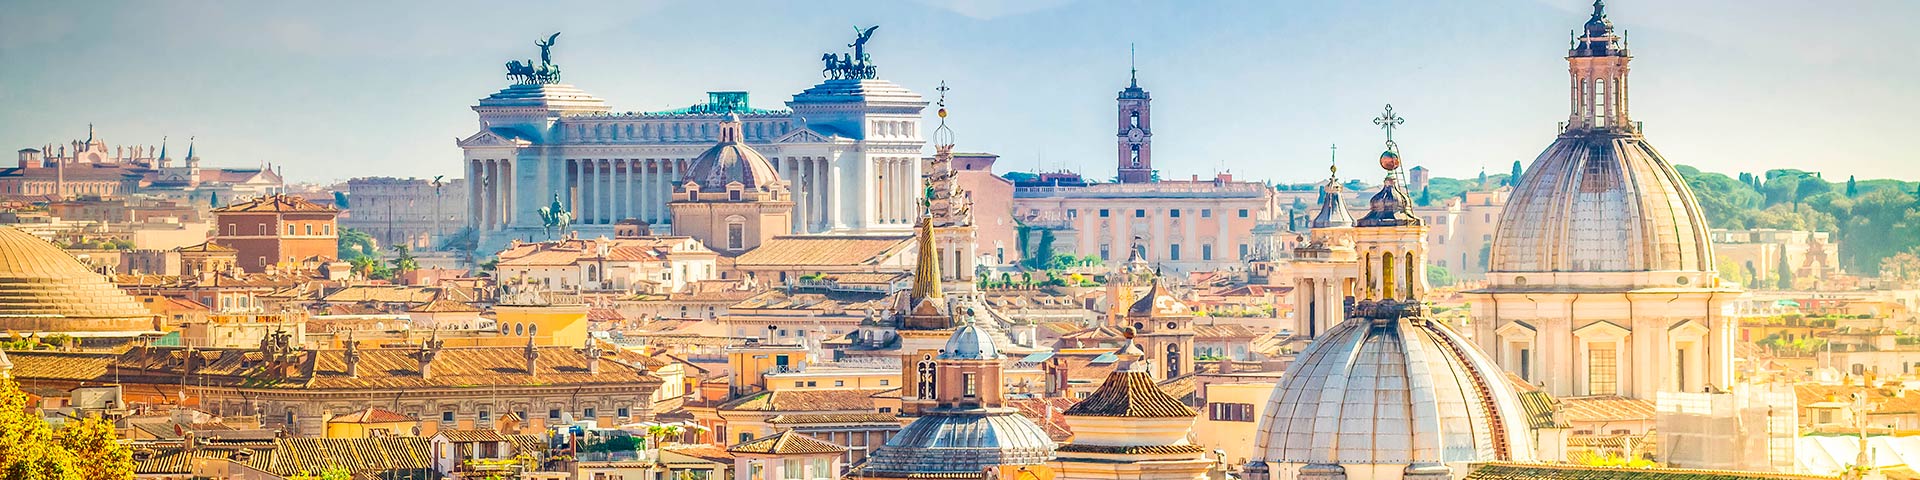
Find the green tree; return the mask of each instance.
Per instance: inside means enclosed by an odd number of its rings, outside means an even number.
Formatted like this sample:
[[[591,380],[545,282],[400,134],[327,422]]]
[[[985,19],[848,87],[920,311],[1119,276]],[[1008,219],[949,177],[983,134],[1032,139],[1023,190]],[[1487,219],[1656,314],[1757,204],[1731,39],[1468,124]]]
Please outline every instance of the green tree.
[[[1517,187],[1522,179],[1523,168],[1521,163],[1518,159],[1512,164],[1508,180],[1508,184]]]
[[[356,229],[348,228],[342,228],[337,231],[338,258],[350,261],[359,257],[377,257],[379,252],[378,242],[369,234]]]
[[[1850,198],[1857,197],[1859,193],[1855,177],[1850,175],[1847,181],[1845,191],[1846,197]]]
[[[1044,269],[1051,265],[1054,260],[1054,235],[1051,229],[1040,229],[1039,238],[1035,243],[1033,256],[1029,257],[1025,263],[1026,267],[1032,269]]]
[[[410,249],[405,244],[395,246],[396,257],[390,261],[393,271],[396,276],[403,276],[407,273],[419,269],[417,258],[410,253]]]
[[[1420,195],[1416,202],[1417,205],[1422,207],[1431,206],[1432,202],[1431,192],[1431,188],[1422,188]]]
[[[1788,261],[1785,254],[1781,254],[1776,267],[1776,288],[1780,290],[1790,290],[1793,288],[1794,276],[1793,270]]]
[[[209,206],[212,208],[220,208],[222,205],[219,199],[217,192],[211,192],[208,198]]]
[[[316,473],[310,473],[304,470],[287,478],[289,480],[351,480],[352,476],[350,471],[343,467],[337,466],[329,466]]]
[[[102,418],[92,417],[69,422],[60,429],[54,429],[29,409],[26,395],[11,378],[0,377],[0,479],[61,480],[132,479],[134,464],[130,447],[119,442],[112,423]]]
[[[1427,265],[1426,274],[1428,285],[1436,287],[1450,287],[1456,283],[1456,279],[1447,268],[1432,264]]]

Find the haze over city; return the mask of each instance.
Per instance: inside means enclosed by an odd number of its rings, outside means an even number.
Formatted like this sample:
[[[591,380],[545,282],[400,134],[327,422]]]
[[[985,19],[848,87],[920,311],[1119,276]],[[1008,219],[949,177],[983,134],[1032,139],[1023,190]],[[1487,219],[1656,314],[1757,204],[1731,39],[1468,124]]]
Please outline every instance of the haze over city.
[[[114,143],[159,144],[163,135],[180,144],[194,136],[210,164],[241,167],[271,161],[295,181],[338,181],[357,174],[428,177],[452,173],[453,139],[474,128],[469,104],[504,85],[499,63],[529,56],[534,38],[564,30],[555,54],[569,82],[610,101],[615,111],[656,111],[696,103],[710,90],[749,90],[755,107],[776,108],[819,78],[818,52],[841,47],[852,25],[881,25],[871,53],[883,76],[923,93],[948,81],[960,150],[1003,154],[1000,171],[1076,169],[1101,180],[1109,176],[1111,93],[1127,83],[1128,44],[1137,45],[1141,81],[1158,100],[1157,154],[1169,179],[1231,170],[1244,178],[1303,183],[1320,177],[1330,144],[1339,143],[1350,165],[1364,165],[1379,142],[1368,120],[1381,103],[1391,103],[1410,120],[1399,136],[1411,163],[1445,176],[1465,177],[1535,158],[1564,113],[1566,17],[1581,15],[1584,3],[1513,0],[1482,2],[1032,2],[990,1],[739,2],[718,10],[706,2],[652,1],[584,4],[562,9],[531,8],[520,2],[417,2],[320,5],[243,2],[8,2],[0,19],[0,112],[0,144],[29,146],[81,135],[89,122]],[[1908,80],[1919,75],[1920,48],[1901,36],[1920,4],[1901,2],[1728,1],[1622,2],[1610,8],[1637,21],[1624,32],[1635,51],[1635,116],[1673,162],[1726,173],[1793,167],[1841,176],[1920,178],[1920,162],[1888,161],[1909,156],[1900,122],[1920,103]]]

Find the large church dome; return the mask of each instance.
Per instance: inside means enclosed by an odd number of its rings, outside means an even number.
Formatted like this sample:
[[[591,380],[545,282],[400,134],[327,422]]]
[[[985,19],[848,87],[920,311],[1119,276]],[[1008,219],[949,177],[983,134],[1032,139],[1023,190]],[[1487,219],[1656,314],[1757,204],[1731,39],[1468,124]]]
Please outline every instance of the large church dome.
[[[1674,167],[1646,142],[1628,107],[1628,65],[1632,56],[1607,20],[1602,2],[1596,2],[1584,34],[1568,52],[1572,108],[1562,133],[1528,168],[1505,208],[1488,257],[1490,277],[1495,288],[1531,288],[1526,274],[1536,274],[1532,285],[1579,287],[1666,287],[1710,283],[1714,262],[1706,221],[1693,194]]]
[[[1306,474],[1316,471],[1345,473],[1346,478],[1425,478],[1438,471],[1464,472],[1465,463],[1532,460],[1534,451],[1526,435],[1528,425],[1516,392],[1496,365],[1455,332],[1440,323],[1417,318],[1350,318],[1313,342],[1289,368],[1271,396],[1256,440],[1266,467]],[[1270,478],[1294,478],[1277,470]]]
[[[54,245],[12,227],[0,226],[0,327],[10,331],[31,332],[110,331],[125,332],[150,331],[154,329],[152,312],[100,275],[90,270],[77,259]]]
[[[1490,255],[1490,272],[1594,272],[1711,271],[1712,253],[1705,220],[1691,191],[1673,166],[1637,134],[1592,133],[1563,135],[1535,160],[1506,206]]]

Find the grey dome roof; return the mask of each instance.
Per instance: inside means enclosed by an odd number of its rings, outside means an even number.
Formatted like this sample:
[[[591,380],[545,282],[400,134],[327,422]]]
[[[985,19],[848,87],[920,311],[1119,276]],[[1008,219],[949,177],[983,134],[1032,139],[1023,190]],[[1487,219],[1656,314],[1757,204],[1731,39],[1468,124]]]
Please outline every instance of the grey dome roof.
[[[1375,320],[1356,318],[1337,325],[1302,352],[1273,391],[1256,439],[1261,458],[1268,462],[1331,465],[1408,465],[1439,462],[1530,461],[1533,451],[1525,432],[1528,427],[1518,396],[1500,369],[1468,341],[1438,322],[1409,319]]]
[[[1311,222],[1310,227],[1315,228],[1345,227],[1352,226],[1354,219],[1347,210],[1342,197],[1343,186],[1339,184],[1337,178],[1333,178],[1320,187],[1319,200],[1320,210]]]
[[[764,189],[778,184],[781,180],[771,162],[750,146],[742,142],[741,126],[737,115],[730,115],[729,119],[721,123],[718,143],[693,159],[686,180],[693,182],[708,190],[717,190],[732,182],[740,182],[747,191]]]
[[[989,467],[1005,465],[1037,465],[1046,463],[1053,455],[1056,445],[1041,427],[1012,409],[994,409],[986,412],[968,411],[934,413],[920,417],[889,439],[885,445],[875,451],[850,477],[887,477],[926,476],[930,474],[977,474]]]
[[[1504,209],[1490,254],[1488,270],[1498,273],[1529,272],[1587,272],[1712,271],[1714,259],[1706,221],[1693,194],[1673,166],[1636,133],[1571,132],[1559,138],[1534,161]]]
[[[1003,358],[989,335],[971,322],[959,327],[943,346],[937,358],[947,360],[993,360]]]

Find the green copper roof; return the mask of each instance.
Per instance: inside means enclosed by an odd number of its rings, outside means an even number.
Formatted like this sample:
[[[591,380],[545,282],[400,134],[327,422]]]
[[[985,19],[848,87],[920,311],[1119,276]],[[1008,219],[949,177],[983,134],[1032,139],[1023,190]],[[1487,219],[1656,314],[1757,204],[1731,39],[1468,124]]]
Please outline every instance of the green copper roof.
[[[683,108],[662,111],[646,112],[645,115],[689,115],[750,114],[764,114],[783,113],[780,111],[754,108],[749,105],[749,92],[739,91],[724,91],[720,92],[708,92],[709,100],[705,103],[697,104]]]

